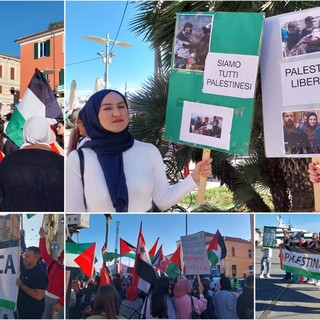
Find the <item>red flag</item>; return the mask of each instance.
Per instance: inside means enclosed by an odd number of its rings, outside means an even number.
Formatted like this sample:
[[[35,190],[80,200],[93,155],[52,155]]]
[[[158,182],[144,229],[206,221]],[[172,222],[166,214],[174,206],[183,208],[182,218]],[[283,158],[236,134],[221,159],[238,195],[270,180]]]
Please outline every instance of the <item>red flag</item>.
[[[100,287],[104,285],[111,284],[110,278],[104,263],[103,261],[101,272],[100,275],[100,280],[99,287]]]
[[[158,270],[160,270],[164,272],[166,271],[169,263],[169,259],[165,256],[163,255],[162,246],[161,246],[159,250],[160,250],[160,254],[156,268],[156,272]]]
[[[149,252],[149,257],[150,255],[151,260],[155,257],[157,245],[158,245],[159,237],[158,237],[152,248],[151,248]]]
[[[280,260],[280,266],[282,270],[283,259],[284,257],[282,246],[282,244],[280,244],[279,248],[280,246],[280,256],[279,254]]]

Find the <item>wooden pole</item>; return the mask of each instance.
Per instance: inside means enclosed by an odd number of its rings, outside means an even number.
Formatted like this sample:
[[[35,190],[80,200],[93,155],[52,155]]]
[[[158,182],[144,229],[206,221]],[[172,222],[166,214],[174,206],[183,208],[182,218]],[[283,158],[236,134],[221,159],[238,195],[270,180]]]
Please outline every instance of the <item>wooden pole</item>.
[[[205,202],[205,193],[206,187],[207,177],[204,177],[200,176],[200,180],[198,189],[197,200],[197,204],[200,205],[204,204]],[[210,158],[211,153],[211,149],[203,148],[202,160],[206,160]]]
[[[313,183],[314,194],[315,212],[320,212],[320,183]],[[312,157],[312,162],[316,164],[320,165],[319,161],[320,159],[315,157],[313,159]]]

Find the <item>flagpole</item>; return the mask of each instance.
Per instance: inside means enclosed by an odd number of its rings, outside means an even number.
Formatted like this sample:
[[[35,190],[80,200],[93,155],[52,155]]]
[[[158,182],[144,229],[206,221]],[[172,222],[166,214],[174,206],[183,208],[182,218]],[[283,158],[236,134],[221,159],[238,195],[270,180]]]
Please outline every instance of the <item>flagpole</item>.
[[[111,214],[104,214],[104,215],[106,219],[106,227],[105,242],[105,250],[108,251],[108,237],[110,222],[112,219]]]

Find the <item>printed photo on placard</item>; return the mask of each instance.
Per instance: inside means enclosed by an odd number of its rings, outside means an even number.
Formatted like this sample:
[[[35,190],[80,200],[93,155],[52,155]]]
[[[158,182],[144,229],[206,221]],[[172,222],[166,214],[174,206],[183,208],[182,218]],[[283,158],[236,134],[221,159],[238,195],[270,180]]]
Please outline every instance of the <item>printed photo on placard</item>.
[[[288,111],[282,112],[283,128],[284,138],[285,154],[320,154],[320,125],[319,121],[320,117],[320,109],[314,109],[316,110]]]
[[[234,109],[206,104],[187,101],[184,101],[181,127],[180,132],[180,139],[184,141],[229,150],[230,146],[230,141],[231,131]]]
[[[282,45],[282,49],[283,57],[285,58],[304,55],[309,54],[320,51],[320,10],[316,8],[313,15],[307,15],[304,13],[288,16],[280,20],[281,31]]]
[[[221,138],[221,134],[223,119],[223,117],[214,116],[210,118],[209,116],[205,115],[201,115],[197,113],[191,115],[190,128],[189,132],[191,133],[209,136],[217,138]]]
[[[173,67],[174,69],[204,71],[205,60],[209,50],[210,44],[211,32],[213,21],[213,15],[195,14],[184,15],[179,15],[177,18],[176,32],[174,40],[174,52]]]

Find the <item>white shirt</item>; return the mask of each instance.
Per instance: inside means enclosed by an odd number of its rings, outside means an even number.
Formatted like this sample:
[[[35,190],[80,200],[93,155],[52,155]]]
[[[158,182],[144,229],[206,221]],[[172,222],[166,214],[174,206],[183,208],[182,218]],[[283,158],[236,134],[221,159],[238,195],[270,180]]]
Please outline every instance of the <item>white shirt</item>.
[[[197,187],[196,183],[190,175],[179,183],[173,186],[169,185],[164,169],[163,159],[159,151],[154,145],[134,140],[134,145],[128,150],[123,153],[124,170],[129,196],[128,212],[145,212],[151,209],[153,200],[160,210],[166,210],[181,200],[191,191]],[[81,179],[79,155],[76,151],[72,151],[67,158],[66,169],[66,212],[115,212],[108,190],[102,169],[94,151],[88,148],[83,148],[84,160],[84,180],[87,208],[85,208],[83,196],[83,187]]]

